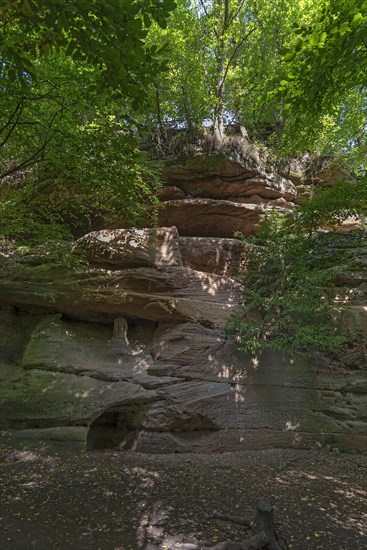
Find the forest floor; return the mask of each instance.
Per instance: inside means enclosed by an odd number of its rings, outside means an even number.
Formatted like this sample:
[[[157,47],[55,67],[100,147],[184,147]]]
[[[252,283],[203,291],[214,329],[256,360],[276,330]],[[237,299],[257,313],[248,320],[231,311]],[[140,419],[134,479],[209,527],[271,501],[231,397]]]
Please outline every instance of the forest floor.
[[[274,506],[275,518],[291,550],[357,550],[366,548],[367,530],[367,456],[340,454],[324,451],[273,450],[215,455],[146,455],[130,452],[98,451],[76,456],[48,456],[0,447],[1,471],[0,544],[2,550],[94,550],[183,549],[187,543],[207,544],[223,540],[241,540],[244,536],[243,528],[217,520],[206,519],[206,515],[215,511],[253,517],[258,499],[270,500]]]

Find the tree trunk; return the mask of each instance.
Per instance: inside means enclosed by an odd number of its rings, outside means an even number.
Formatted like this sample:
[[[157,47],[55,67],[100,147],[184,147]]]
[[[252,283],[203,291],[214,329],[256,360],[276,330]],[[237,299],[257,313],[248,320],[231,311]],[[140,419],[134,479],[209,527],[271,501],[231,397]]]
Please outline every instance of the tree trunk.
[[[213,128],[215,137],[220,141],[224,134],[224,110],[222,105],[220,105],[214,112],[214,118],[213,116],[214,121]]]

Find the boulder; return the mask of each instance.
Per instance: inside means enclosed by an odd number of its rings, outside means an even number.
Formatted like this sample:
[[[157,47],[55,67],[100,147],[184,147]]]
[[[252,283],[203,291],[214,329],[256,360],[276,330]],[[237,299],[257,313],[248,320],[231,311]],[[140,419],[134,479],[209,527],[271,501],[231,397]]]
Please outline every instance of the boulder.
[[[161,268],[171,266],[182,266],[181,256],[179,248],[178,235],[176,227],[162,227],[146,229],[119,229],[94,231],[77,240],[73,248],[85,256],[89,264],[101,264],[115,266],[122,268],[151,267]]]

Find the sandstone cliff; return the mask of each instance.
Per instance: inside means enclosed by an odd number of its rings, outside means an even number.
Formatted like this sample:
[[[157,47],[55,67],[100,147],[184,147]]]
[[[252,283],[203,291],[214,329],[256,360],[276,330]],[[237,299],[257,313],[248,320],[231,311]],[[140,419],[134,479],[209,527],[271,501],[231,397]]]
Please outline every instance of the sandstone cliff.
[[[166,184],[158,229],[95,231],[74,243],[85,259],[83,270],[62,265],[56,257],[46,257],[34,251],[15,256],[11,249],[3,250],[0,285],[2,342],[1,363],[1,424],[4,438],[14,444],[59,449],[89,449],[111,446],[149,452],[216,452],[290,446],[329,446],[349,450],[367,451],[367,365],[366,352],[367,326],[367,297],[366,240],[356,240],[351,233],[338,242],[335,255],[340,289],[357,289],[344,314],[344,328],[357,336],[358,345],[328,357],[299,355],[291,360],[271,351],[252,358],[241,353],[222,328],[240,301],[241,287],[234,276],[246,258],[246,248],[232,235],[235,230],[248,235],[254,233],[265,208],[292,208],[315,182],[289,167],[282,175],[271,174],[252,159],[245,161],[216,155],[173,162],[165,171]]]

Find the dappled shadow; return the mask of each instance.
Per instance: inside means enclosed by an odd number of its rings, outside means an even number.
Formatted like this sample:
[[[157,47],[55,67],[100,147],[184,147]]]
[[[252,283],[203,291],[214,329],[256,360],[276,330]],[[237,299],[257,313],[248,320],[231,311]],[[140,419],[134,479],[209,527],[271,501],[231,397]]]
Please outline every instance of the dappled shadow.
[[[27,461],[13,460],[9,449],[0,448],[3,457],[2,482],[3,493],[1,521],[4,528],[1,536],[2,550],[37,547],[41,549],[64,547],[73,548],[114,550],[132,548],[139,550],[186,550],[214,544],[221,540],[244,540],[243,528],[206,517],[216,511],[251,517],[257,501],[266,498],[274,505],[275,518],[291,548],[330,550],[336,541],[344,548],[362,548],[367,534],[365,508],[367,501],[366,458],[307,451],[271,451],[221,455],[145,455],[138,453],[98,452],[61,459],[40,455],[38,460]]]
[[[41,282],[49,305],[60,313],[40,316],[41,322],[35,327],[34,318],[23,340],[16,342],[5,371],[6,384],[12,389],[4,403],[2,419],[4,427],[16,430],[41,430],[33,434],[35,447],[44,437],[51,442],[58,438],[60,447],[73,438],[76,448],[81,448],[89,429],[88,448],[99,448],[104,440],[118,447],[145,450],[151,445],[155,452],[208,452],[291,445],[298,446],[320,444],[343,448],[363,448],[361,420],[364,395],[363,380],[359,380],[356,365],[352,364],[353,378],[346,377],[347,371],[326,374],[323,365],[314,369],[306,357],[289,360],[274,352],[267,352],[252,358],[238,352],[236,343],[227,338],[222,328],[229,314],[238,304],[241,288],[228,274],[228,262],[234,248],[240,259],[237,241],[230,239],[181,238],[174,227],[155,230],[119,230],[95,232],[90,250],[88,274],[66,280],[44,273],[28,291],[37,297]],[[144,408],[144,419],[137,419],[132,412],[136,402],[151,403]],[[6,333],[10,337],[22,316],[15,311]],[[122,412],[119,405],[130,407],[130,413]],[[353,303],[353,296],[348,294],[346,300]],[[200,258],[200,248],[208,243]]]

